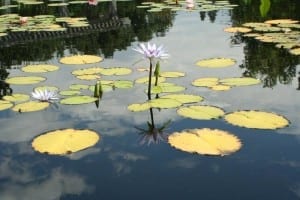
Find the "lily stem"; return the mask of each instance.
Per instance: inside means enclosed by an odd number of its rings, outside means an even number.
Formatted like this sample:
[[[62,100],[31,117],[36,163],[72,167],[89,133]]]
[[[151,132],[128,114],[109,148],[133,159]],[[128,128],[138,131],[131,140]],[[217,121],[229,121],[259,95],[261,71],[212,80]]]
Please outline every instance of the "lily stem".
[[[149,73],[148,88],[148,100],[151,100],[151,86],[152,82],[151,84],[152,80],[152,61],[150,58],[150,69]]]

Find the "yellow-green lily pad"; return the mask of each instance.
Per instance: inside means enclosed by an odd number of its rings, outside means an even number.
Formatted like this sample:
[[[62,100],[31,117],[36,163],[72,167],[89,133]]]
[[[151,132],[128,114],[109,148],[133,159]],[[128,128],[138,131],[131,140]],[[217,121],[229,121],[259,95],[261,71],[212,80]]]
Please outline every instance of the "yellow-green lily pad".
[[[204,59],[197,62],[196,65],[201,67],[214,68],[219,68],[228,67],[233,65],[237,62],[233,59],[229,58],[212,58],[208,59]]]
[[[117,80],[113,82],[113,86],[117,88],[125,89],[132,88],[133,86],[133,82],[128,80]]]
[[[219,82],[224,85],[233,86],[245,86],[259,84],[260,82],[260,80],[254,78],[248,77],[239,77],[235,78],[229,78],[221,79]]]
[[[25,94],[13,93],[15,94],[3,96],[3,99],[7,101],[14,102],[19,102],[26,101],[30,99],[30,96],[26,94]]]
[[[150,103],[151,107],[156,108],[163,108],[161,109],[168,108],[174,108],[178,107],[182,105],[182,103],[174,99],[160,98],[156,99],[154,99],[149,101],[149,105]]]
[[[133,112],[138,112],[148,110],[151,108],[151,105],[147,102],[143,103],[138,103],[132,104],[127,107],[128,109],[129,110]]]
[[[94,97],[83,95],[81,96],[77,96],[65,98],[60,101],[61,104],[74,105],[83,104],[90,103],[94,102],[98,100],[99,99]]]
[[[143,83],[148,84],[149,78],[150,77],[143,77],[136,79],[135,82],[138,83]],[[162,83],[162,82],[166,81],[166,78],[164,77],[158,77],[158,83]],[[151,83],[154,84],[156,79],[154,78],[156,77],[152,77],[151,79]]]
[[[32,112],[42,110],[47,108],[50,104],[48,102],[32,101],[28,101],[30,102],[26,102],[15,105],[12,109],[13,111],[20,112]]]
[[[219,84],[211,86],[209,88],[215,91],[226,91],[231,89],[231,86],[227,85]]]
[[[10,101],[2,100],[0,100],[0,111],[8,109],[12,107],[13,105]]]
[[[59,94],[65,96],[72,96],[80,94],[80,91],[78,90],[62,90],[64,91],[60,91]]]
[[[242,111],[239,111],[231,113],[225,115],[225,120],[229,123],[242,127],[260,129],[276,129],[285,127],[289,125],[289,121],[284,117],[280,115],[273,113],[251,110],[246,110]]]
[[[186,89],[185,87],[181,86],[171,83],[161,83],[156,86],[153,86],[151,90],[151,93],[154,94],[167,93],[180,92]]]
[[[87,75],[78,75],[75,77],[81,80],[96,80],[102,78],[98,75],[94,74],[91,74]]]
[[[133,71],[129,68],[123,67],[114,67],[110,68],[104,68],[100,73],[103,75],[108,75],[106,76],[113,75],[126,75],[131,73]]]
[[[60,62],[64,64],[74,65],[83,64],[88,64],[95,63],[99,62],[103,60],[103,58],[98,56],[92,55],[73,55],[75,56],[71,56],[65,57],[60,59]]]
[[[48,132],[37,137],[32,141],[32,146],[35,151],[42,153],[46,153],[52,155],[63,155],[73,153],[90,147],[95,145],[99,141],[100,137],[96,132],[89,130],[64,129],[58,130]]]
[[[178,101],[183,104],[190,103],[195,103],[199,102],[203,100],[203,97],[196,95],[180,94],[170,94],[162,96],[159,98],[164,98],[177,100]]]
[[[46,78],[37,76],[17,76],[15,77],[11,77],[6,79],[5,82],[9,84],[24,85],[31,84],[35,84],[46,80]]]
[[[42,65],[28,65],[24,67],[20,68],[22,69],[22,71],[26,72],[35,73],[39,73],[50,72],[55,71],[59,69],[59,67],[54,65],[50,65],[44,64],[45,65],[40,64]]]
[[[192,85],[199,87],[211,87],[218,84],[219,79],[215,77],[209,77],[205,78],[201,78],[197,79],[192,82]]]
[[[294,55],[300,55],[300,48],[296,48],[289,50],[290,53]]]
[[[247,33],[252,31],[252,29],[244,27],[229,27],[224,29],[225,32],[234,33]]]
[[[173,133],[168,136],[168,143],[175,148],[186,152],[199,154],[204,155],[223,156],[231,154],[237,151],[241,148],[242,144],[239,138],[228,132],[222,130],[216,129],[202,128],[204,129],[191,129]]]
[[[93,67],[89,68],[74,70],[72,73],[72,74],[77,76],[80,75],[88,75],[99,74],[103,69],[104,68],[96,67]]]
[[[185,73],[183,72],[169,71],[167,72],[160,72],[160,74],[159,74],[161,77],[170,78],[182,77],[185,76]]]
[[[181,116],[190,118],[194,119],[203,120],[207,120],[216,119],[221,117],[226,113],[220,108],[212,106],[200,105],[192,105],[194,106],[182,107],[177,110],[177,113]]]

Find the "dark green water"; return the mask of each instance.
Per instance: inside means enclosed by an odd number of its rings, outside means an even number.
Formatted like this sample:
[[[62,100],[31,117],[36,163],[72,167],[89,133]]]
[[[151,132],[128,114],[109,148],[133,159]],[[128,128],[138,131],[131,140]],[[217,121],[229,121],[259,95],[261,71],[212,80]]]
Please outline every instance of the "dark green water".
[[[247,22],[260,22],[269,19],[288,18],[300,20],[300,1],[271,1],[270,8],[260,11],[260,1],[230,1],[239,5],[232,10],[223,10],[211,12],[179,12],[148,13],[136,8],[141,2],[117,2],[117,13],[110,12],[111,2],[99,3],[97,7],[77,6],[69,7],[68,12],[59,10],[33,7],[10,11],[27,15],[44,14],[49,13],[57,15],[88,16],[90,20],[96,20],[101,12],[105,18],[113,15],[129,19],[130,24],[105,32],[94,31],[30,41],[16,40],[10,44],[0,45],[1,78],[25,74],[19,68],[29,64],[45,63],[60,66],[60,71],[46,73],[46,82],[31,86],[1,85],[1,94],[10,88],[15,93],[30,93],[33,87],[41,85],[54,85],[66,90],[72,83],[92,83],[75,79],[70,73],[75,69],[96,66],[106,67],[123,66],[132,68],[134,73],[114,79],[133,80],[147,75],[147,72],[138,72],[136,68],[148,66],[146,60],[132,65],[142,57],[132,50],[139,42],[152,42],[164,45],[171,57],[161,64],[162,71],[184,71],[187,76],[170,81],[186,87],[185,93],[201,95],[205,98],[201,104],[219,106],[227,112],[252,109],[278,113],[288,118],[291,124],[286,128],[275,130],[261,130],[242,128],[229,124],[222,119],[214,120],[191,120],[178,116],[175,109],[161,110],[154,110],[153,116],[157,127],[171,119],[171,123],[165,131],[166,135],[186,129],[197,128],[215,128],[228,131],[239,137],[243,143],[241,150],[231,155],[222,157],[212,157],[186,153],[173,148],[166,142],[148,145],[141,145],[141,136],[135,127],[145,128],[151,116],[149,112],[132,113],[126,109],[129,104],[146,101],[147,97],[144,91],[145,85],[136,84],[132,89],[119,89],[104,94],[97,109],[95,104],[72,106],[55,104],[43,111],[28,113],[17,113],[10,110],[0,111],[0,200],[52,200],[145,199],[203,199],[207,200],[226,199],[249,199],[295,200],[300,198],[300,103],[299,85],[300,59],[273,45],[260,42],[224,32],[223,29],[232,25],[237,26]],[[94,130],[101,135],[101,141],[91,148],[68,156],[51,156],[34,152],[31,146],[33,138],[45,132],[62,128],[86,128]],[[194,87],[190,84],[194,79],[202,77],[239,77],[247,75],[263,80],[261,85],[239,87],[223,92]],[[76,54],[91,54],[101,56],[105,59],[101,63],[76,66],[67,66],[58,62],[61,57]],[[199,68],[194,64],[198,60],[213,57],[233,57],[238,62],[230,68],[213,69]]]

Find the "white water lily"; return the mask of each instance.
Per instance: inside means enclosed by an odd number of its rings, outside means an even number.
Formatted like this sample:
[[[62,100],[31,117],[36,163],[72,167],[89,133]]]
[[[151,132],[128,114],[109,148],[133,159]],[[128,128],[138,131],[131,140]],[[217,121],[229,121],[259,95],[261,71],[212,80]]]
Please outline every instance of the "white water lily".
[[[57,100],[59,99],[57,95],[57,92],[52,90],[53,91],[49,90],[45,89],[45,90],[44,90],[39,89],[35,90],[31,93],[32,97],[40,101],[48,101],[46,102]]]
[[[137,48],[133,48],[133,50],[138,52],[142,54],[147,58],[151,60],[155,58],[158,59],[165,59],[169,57],[169,54],[167,54],[163,47],[163,45],[157,46],[155,45],[157,44],[152,44],[148,42],[146,46],[144,43],[140,43]]]

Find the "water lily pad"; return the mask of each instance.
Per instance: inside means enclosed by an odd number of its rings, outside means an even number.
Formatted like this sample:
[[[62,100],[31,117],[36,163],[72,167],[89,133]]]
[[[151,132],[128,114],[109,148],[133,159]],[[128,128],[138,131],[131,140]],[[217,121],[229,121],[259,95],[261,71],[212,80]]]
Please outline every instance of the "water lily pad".
[[[151,107],[151,105],[147,102],[143,103],[138,103],[132,104],[127,107],[128,109],[129,110],[133,112],[137,112],[149,110]]]
[[[298,22],[297,20],[287,19],[276,19],[272,20],[268,20],[263,23],[270,24],[282,24],[280,23],[287,24],[291,24],[298,23]]]
[[[73,56],[65,57],[60,59],[60,62],[64,64],[76,65],[79,64],[85,64],[96,63],[102,61],[102,58],[98,56],[90,55],[75,55]]]
[[[200,87],[210,87],[218,84],[219,78],[213,77],[209,77],[205,78],[201,78],[197,79],[192,82],[192,85]]]
[[[185,87],[181,86],[171,83],[161,83],[156,86],[153,86],[151,90],[151,93],[154,94],[167,93],[180,92],[186,89]],[[147,93],[147,90],[146,91]]]
[[[10,101],[2,100],[0,100],[0,111],[8,109],[12,107],[13,105]]]
[[[190,118],[194,119],[203,120],[207,120],[216,119],[221,117],[226,113],[220,108],[212,106],[198,105],[193,105],[195,106],[182,107],[177,110],[177,113],[181,116]]]
[[[203,100],[203,97],[196,95],[180,94],[170,94],[162,96],[159,98],[164,98],[177,100],[178,101],[183,104],[188,103],[195,103],[199,102]]]
[[[210,86],[209,88],[215,91],[226,91],[231,89],[231,86],[227,85],[218,84],[216,85]]]
[[[88,68],[75,70],[71,73],[74,75],[88,75],[99,74],[103,69],[104,68],[96,67],[90,67],[92,68]]]
[[[289,50],[290,53],[294,55],[300,55],[300,48],[296,48]]]
[[[50,72],[55,71],[59,69],[59,67],[54,65],[49,65],[46,64],[42,65],[28,65],[22,68],[21,67],[22,71],[26,72],[37,73]]]
[[[117,88],[125,89],[132,88],[133,86],[133,82],[128,80],[117,80],[113,82],[113,86]]]
[[[99,141],[100,137],[96,132],[89,130],[64,129],[60,130],[57,130],[46,133],[35,138],[32,142],[32,146],[34,149],[36,151],[53,155],[63,155],[73,153],[90,147],[95,145]]]
[[[208,59],[204,59],[197,62],[196,65],[202,67],[215,68],[219,68],[228,67],[233,65],[237,62],[233,59],[229,58],[212,58]]]
[[[136,82],[137,83],[144,83],[148,84],[149,78],[150,77],[144,77],[136,79],[135,83]],[[164,77],[159,77],[158,79],[158,83],[161,83],[165,81],[167,79]],[[155,77],[152,77],[151,81],[153,85],[155,82]]]
[[[26,94],[25,94],[13,93],[15,94],[3,96],[3,99],[7,101],[14,102],[19,102],[26,101],[30,99],[30,96]]]
[[[5,81],[6,83],[11,84],[21,85],[34,84],[41,82],[46,80],[46,78],[37,76],[17,76],[15,77],[7,78]]]
[[[225,85],[232,86],[245,86],[259,84],[260,82],[260,80],[254,78],[246,77],[239,77],[235,78],[229,78],[221,79],[219,82]]]
[[[99,99],[94,97],[83,95],[81,96],[77,96],[65,98],[60,101],[61,104],[74,105],[83,104],[90,103],[94,102],[98,100]]]
[[[187,152],[191,153],[195,153],[203,155],[207,155],[222,156],[231,154],[237,151],[241,148],[242,144],[240,140],[235,136],[225,131],[217,129],[212,129],[204,128],[202,129],[195,129],[187,130],[180,132],[176,132],[168,136],[168,143],[177,149]]]
[[[225,32],[236,33],[247,33],[252,31],[252,29],[243,27],[229,27],[224,29]]]
[[[15,105],[12,109],[13,111],[20,112],[32,112],[42,110],[47,108],[50,104],[48,102],[32,101],[28,101],[30,102],[26,102]]]
[[[244,111],[239,111],[231,113],[225,115],[225,120],[229,123],[239,126],[248,128],[265,129],[276,129],[285,127],[289,125],[289,121],[284,117],[280,115],[273,113],[258,111],[251,110],[247,111],[246,110]]]
[[[69,86],[69,89],[74,90],[88,89],[90,86],[89,85],[79,84],[73,84]]]
[[[98,75],[94,74],[91,74],[87,75],[79,75],[75,77],[79,79],[82,80],[96,80],[102,78]]]
[[[160,98],[156,99],[154,99],[149,101],[149,105],[150,103],[151,107],[156,108],[163,108],[161,109],[168,108],[174,108],[178,107],[182,105],[182,103],[174,99]]]
[[[51,3],[47,4],[47,6],[52,7],[57,7],[66,6],[69,4],[67,3]]]
[[[126,75],[131,73],[132,71],[131,69],[123,67],[115,67],[111,68],[104,68],[100,73],[103,75],[108,75],[106,76],[113,75]]]
[[[59,94],[65,96],[72,96],[80,94],[80,91],[76,90],[62,90],[64,91],[60,91]]]
[[[159,75],[162,77],[170,78],[181,77],[185,76],[185,73],[183,72],[170,71],[168,72],[161,72]]]

